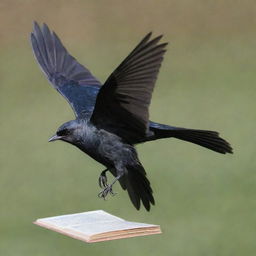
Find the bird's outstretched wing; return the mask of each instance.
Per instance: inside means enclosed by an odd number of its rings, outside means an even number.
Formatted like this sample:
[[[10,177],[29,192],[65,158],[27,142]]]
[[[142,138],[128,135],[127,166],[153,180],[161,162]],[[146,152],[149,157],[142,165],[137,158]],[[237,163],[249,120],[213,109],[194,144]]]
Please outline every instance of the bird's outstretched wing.
[[[135,141],[137,137],[145,136],[148,129],[149,107],[155,83],[163,57],[167,43],[157,44],[163,36],[159,36],[153,39],[150,39],[152,33],[148,33],[128,56],[115,70],[109,77],[101,88],[97,96],[95,107],[91,119],[92,123],[99,127],[103,128],[118,135],[129,142]]]
[[[87,68],[78,63],[76,59],[70,55],[63,45],[58,37],[55,33],[50,31],[47,25],[43,24],[42,29],[35,21],[34,26],[34,30],[31,34],[31,38],[32,46],[35,57],[48,79],[56,90],[63,95],[70,104],[75,113],[76,117],[90,117],[94,107],[96,97],[100,88],[101,84],[90,72]]]

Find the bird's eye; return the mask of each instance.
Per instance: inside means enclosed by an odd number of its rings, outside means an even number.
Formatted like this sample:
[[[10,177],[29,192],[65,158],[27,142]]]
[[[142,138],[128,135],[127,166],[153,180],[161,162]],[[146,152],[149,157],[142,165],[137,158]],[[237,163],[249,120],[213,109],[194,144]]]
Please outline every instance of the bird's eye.
[[[62,129],[64,130],[57,131],[57,135],[60,136],[65,136],[69,134],[70,133],[68,129]]]

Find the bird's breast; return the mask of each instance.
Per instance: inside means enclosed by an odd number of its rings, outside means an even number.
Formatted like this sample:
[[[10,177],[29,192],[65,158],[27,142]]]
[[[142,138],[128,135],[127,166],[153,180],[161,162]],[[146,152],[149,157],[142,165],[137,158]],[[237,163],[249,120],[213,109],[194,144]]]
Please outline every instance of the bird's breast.
[[[91,131],[86,133],[82,141],[83,141],[78,147],[84,152],[92,158],[107,167],[111,167],[115,166],[115,163],[128,159],[130,159],[134,151],[133,147],[122,142],[121,138],[114,134],[108,132],[102,129],[98,130],[99,129],[92,129]]]

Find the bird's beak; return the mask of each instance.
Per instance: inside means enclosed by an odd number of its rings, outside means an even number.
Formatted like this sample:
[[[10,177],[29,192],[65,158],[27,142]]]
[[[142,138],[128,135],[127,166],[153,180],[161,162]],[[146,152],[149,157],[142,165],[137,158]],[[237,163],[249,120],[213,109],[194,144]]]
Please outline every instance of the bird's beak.
[[[49,138],[48,142],[50,142],[58,140],[62,138],[62,137],[55,134],[56,135],[54,135],[50,138]]]

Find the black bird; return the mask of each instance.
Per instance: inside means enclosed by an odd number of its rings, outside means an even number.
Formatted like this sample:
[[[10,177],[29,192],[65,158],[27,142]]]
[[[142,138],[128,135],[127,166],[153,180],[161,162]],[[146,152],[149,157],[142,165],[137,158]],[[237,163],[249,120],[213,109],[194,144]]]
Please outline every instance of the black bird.
[[[149,121],[149,107],[155,83],[166,49],[167,43],[159,43],[162,35],[151,39],[151,33],[147,34],[141,41],[108,78],[103,85],[93,76],[87,68],[83,66],[73,57],[67,51],[56,34],[50,31],[45,23],[41,28],[35,21],[34,30],[31,34],[31,41],[35,57],[48,79],[56,90],[69,102],[75,114],[76,119],[63,124],[49,141],[62,140],[75,146],[106,167],[99,177],[99,184],[103,190],[98,195],[104,199],[109,193],[113,194],[112,186],[118,180],[122,188],[127,191],[134,206],[139,210],[141,201],[146,209],[150,211],[150,204],[154,205],[153,191],[147,178],[145,170],[140,162],[134,145],[140,143],[159,139],[172,137],[191,142],[223,154],[232,153],[232,149],[228,142],[218,136],[218,132],[213,131],[181,128],[157,123]],[[106,174],[109,170],[115,178],[112,183],[108,185]]]

